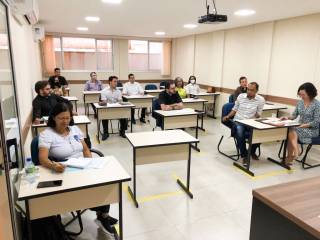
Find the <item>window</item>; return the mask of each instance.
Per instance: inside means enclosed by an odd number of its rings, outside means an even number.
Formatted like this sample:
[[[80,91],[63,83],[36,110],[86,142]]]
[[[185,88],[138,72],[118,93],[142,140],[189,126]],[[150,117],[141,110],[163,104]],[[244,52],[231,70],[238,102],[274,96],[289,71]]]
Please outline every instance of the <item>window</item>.
[[[8,55],[9,55],[8,46],[8,41],[7,34],[0,33],[0,70],[9,70],[10,68],[10,64],[9,59],[10,59]]]
[[[129,52],[128,59],[129,67],[130,71],[147,71],[145,72],[154,71],[161,71],[162,57],[162,49],[163,45],[162,42],[154,42],[139,40],[129,40],[128,54]]]
[[[99,40],[92,38],[59,37],[53,37],[54,52],[55,62],[56,66],[64,70],[90,70],[113,71],[113,65],[112,40]]]

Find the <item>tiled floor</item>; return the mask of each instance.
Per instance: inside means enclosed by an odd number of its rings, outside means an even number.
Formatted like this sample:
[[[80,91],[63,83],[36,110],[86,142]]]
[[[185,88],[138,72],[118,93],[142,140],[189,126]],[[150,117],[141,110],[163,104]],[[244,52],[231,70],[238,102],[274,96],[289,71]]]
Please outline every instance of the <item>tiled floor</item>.
[[[217,144],[222,134],[229,134],[228,130],[220,124],[219,120],[205,118],[205,124],[206,132],[199,131],[201,153],[192,150],[191,189],[194,195],[194,199],[190,199],[186,194],[182,193],[175,181],[176,176],[185,180],[186,172],[186,161],[137,166],[137,184],[138,198],[143,200],[138,210],[135,208],[129,197],[125,186],[123,195],[124,205],[123,213],[124,219],[124,239],[131,240],[249,240],[252,193],[252,189],[319,175],[320,169],[302,170],[299,164],[295,163],[293,172],[289,173],[282,168],[265,160],[269,156],[276,158],[280,143],[262,145],[262,160],[253,164],[252,170],[260,177],[252,178],[233,167],[231,160],[219,154],[217,150]],[[132,175],[132,148],[128,141],[114,134],[106,141],[98,144],[95,139],[96,130],[95,121],[89,127],[93,146],[99,149],[106,155],[114,155],[128,172]],[[82,240],[97,239],[108,239],[94,223],[95,213],[88,210],[83,216],[85,231],[76,239]],[[152,119],[150,124],[141,125],[139,121],[134,126],[134,132],[143,131],[151,131],[154,124]],[[233,139],[227,139],[222,147],[227,150],[233,150]],[[117,217],[118,205],[111,205],[111,215]],[[311,155],[315,156],[319,154],[319,150],[315,149]],[[149,198],[155,194],[156,198]],[[188,131],[194,135],[193,130]],[[76,228],[75,224],[70,228]],[[118,125],[114,122],[114,126]]]

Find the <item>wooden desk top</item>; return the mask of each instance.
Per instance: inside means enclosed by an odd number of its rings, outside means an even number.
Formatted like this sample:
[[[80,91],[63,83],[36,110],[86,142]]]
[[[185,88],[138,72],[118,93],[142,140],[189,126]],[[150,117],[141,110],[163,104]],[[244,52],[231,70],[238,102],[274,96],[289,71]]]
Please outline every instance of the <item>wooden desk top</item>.
[[[185,109],[177,110],[166,111],[160,110],[155,110],[154,112],[164,117],[172,117],[176,116],[193,115],[198,115],[202,114],[201,112],[197,112],[193,109],[189,108],[183,108]]]
[[[222,94],[219,92],[212,93],[202,92],[198,93],[200,94],[195,94],[195,96],[214,96]]]
[[[74,121],[75,125],[84,124],[91,124],[91,120],[85,115],[80,115],[76,116],[73,116]],[[45,122],[41,124],[32,124],[32,127],[36,128],[39,127],[45,127],[47,126],[47,122]]]
[[[182,102],[185,103],[196,103],[201,102],[199,103],[208,102],[207,100],[203,99],[188,98],[186,98],[182,99]]]
[[[165,90],[163,89],[157,89],[155,90],[145,90],[146,93],[159,93]]]
[[[75,96],[63,96],[63,98],[68,100],[69,101],[78,101],[78,98]]]
[[[151,99],[156,98],[152,95],[148,95],[149,94],[145,95],[130,95],[132,96],[123,95],[123,98],[126,99],[130,100],[131,99]]]
[[[270,104],[266,103],[265,105],[264,103],[263,111],[272,110],[276,110],[287,109],[287,106],[283,105],[275,104]]]
[[[295,223],[306,231],[313,235],[320,240],[320,177],[313,178],[297,181],[264,188],[253,190],[253,196],[261,201],[270,207]]]
[[[149,147],[154,146],[169,145],[173,145],[187,143],[195,143],[200,141],[186,132],[182,130],[166,130],[164,131],[140,132],[136,133],[126,133],[126,136],[129,141],[133,147]]]
[[[261,130],[272,129],[281,128],[285,128],[297,126],[301,125],[299,123],[287,125],[280,126],[276,126],[268,124],[263,123],[258,121],[255,120],[257,119],[246,119],[244,120],[234,120],[234,121],[242,124],[255,129]]]
[[[94,105],[97,109],[110,108],[132,108],[136,106],[134,105],[129,102],[126,102],[130,104],[127,105],[123,105],[119,103],[106,103],[108,104],[104,106],[100,106],[99,103],[94,103]]]
[[[116,157],[110,156],[105,157],[108,160],[103,169],[87,169],[61,173],[56,173],[46,168],[39,166],[40,176],[34,184],[30,184],[25,180],[21,180],[19,188],[18,200],[24,200],[66,192],[74,191],[87,188],[101,186],[118,182],[130,181],[131,180],[130,176],[115,158]],[[37,186],[38,182],[45,181],[50,181],[53,180],[63,180],[62,186],[56,187],[46,188],[42,188],[38,189]]]
[[[101,91],[83,91],[84,96],[85,95],[96,94],[101,94]]]

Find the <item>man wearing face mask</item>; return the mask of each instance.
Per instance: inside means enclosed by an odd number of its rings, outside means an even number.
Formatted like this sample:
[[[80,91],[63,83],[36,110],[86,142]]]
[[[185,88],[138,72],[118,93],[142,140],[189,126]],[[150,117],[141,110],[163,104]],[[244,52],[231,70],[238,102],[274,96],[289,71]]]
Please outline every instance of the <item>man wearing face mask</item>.
[[[248,82],[246,77],[242,76],[243,77],[240,77],[239,81],[240,85],[235,91],[233,95],[233,101],[235,102],[240,94],[245,93],[247,93],[247,90]]]
[[[196,84],[196,78],[195,76],[191,76],[190,75],[188,84],[185,88],[188,95],[192,97],[192,96],[200,93],[200,89],[199,85]]]

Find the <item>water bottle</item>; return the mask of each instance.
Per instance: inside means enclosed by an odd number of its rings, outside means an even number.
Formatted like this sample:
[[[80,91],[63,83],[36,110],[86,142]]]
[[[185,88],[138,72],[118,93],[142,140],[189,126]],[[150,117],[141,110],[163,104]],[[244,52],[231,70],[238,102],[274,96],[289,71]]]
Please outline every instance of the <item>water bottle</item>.
[[[31,158],[30,157],[26,159],[25,164],[25,173],[26,179],[29,183],[33,183],[35,181],[36,177],[36,172],[35,165],[33,163]]]

